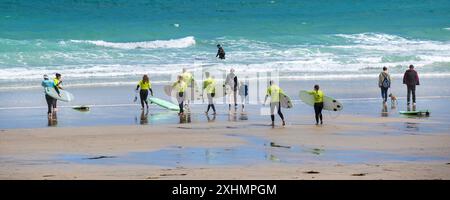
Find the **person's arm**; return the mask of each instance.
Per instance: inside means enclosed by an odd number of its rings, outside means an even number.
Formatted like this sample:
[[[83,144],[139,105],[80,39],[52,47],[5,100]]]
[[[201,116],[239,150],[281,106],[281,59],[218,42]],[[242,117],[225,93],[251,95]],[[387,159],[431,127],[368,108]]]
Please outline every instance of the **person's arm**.
[[[415,75],[417,83],[416,85],[420,85],[419,81],[419,77],[417,72],[416,71]]]
[[[381,81],[382,77],[382,75],[380,72],[379,77],[378,86],[381,87],[382,85],[382,79]]]
[[[140,86],[139,84],[138,84],[135,90],[137,90],[135,91],[139,90]]]
[[[60,92],[57,86],[55,84],[54,86],[56,93],[57,91],[58,96],[60,96]]]
[[[265,105],[268,97],[269,96],[271,91],[270,91],[269,87],[266,92],[265,100],[264,101],[263,105]]]
[[[220,53],[220,49],[218,49],[218,51],[216,55],[216,57],[218,57]]]
[[[405,72],[403,78],[403,84],[406,84],[406,80],[407,72]]]
[[[152,88],[149,88],[149,89],[151,96],[153,96],[153,92]]]
[[[392,83],[390,74],[388,74],[388,80],[390,84],[389,85],[389,89],[390,87],[390,86]]]

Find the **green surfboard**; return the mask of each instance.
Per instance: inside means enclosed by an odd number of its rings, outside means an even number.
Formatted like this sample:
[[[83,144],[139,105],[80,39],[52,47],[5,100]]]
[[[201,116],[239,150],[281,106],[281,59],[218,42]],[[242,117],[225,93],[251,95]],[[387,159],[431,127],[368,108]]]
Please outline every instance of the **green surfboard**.
[[[175,111],[179,111],[179,106],[168,101],[154,97],[149,97],[148,99],[150,102],[167,109]]]

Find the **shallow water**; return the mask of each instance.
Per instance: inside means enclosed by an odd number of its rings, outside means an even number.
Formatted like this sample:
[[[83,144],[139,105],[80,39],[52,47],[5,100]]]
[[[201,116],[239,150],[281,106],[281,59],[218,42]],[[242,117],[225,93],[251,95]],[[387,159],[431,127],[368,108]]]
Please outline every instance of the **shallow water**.
[[[89,159],[93,157],[99,157],[99,155],[89,155],[69,154],[59,155],[55,159],[64,162],[86,164],[117,165],[125,164],[152,165],[167,167],[194,166],[206,166],[243,165],[275,163],[294,164],[316,163],[319,162],[350,164],[389,162],[441,161],[447,161],[450,157],[413,155],[361,150],[349,150],[327,149],[314,148],[302,146],[292,146],[280,145],[281,147],[274,147],[274,143],[259,137],[245,135],[233,134],[228,137],[237,137],[246,141],[248,144],[227,148],[219,148],[184,147],[179,146],[148,152],[133,152],[122,155],[107,156],[101,159]]]

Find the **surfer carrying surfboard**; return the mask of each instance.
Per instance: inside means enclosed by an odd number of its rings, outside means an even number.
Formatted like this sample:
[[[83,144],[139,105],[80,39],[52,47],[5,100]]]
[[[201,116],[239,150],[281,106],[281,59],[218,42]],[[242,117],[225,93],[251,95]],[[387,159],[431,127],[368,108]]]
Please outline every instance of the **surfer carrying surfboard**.
[[[148,110],[149,108],[147,99],[149,90],[152,97],[153,95],[152,86],[148,76],[146,75],[144,75],[142,79],[142,80],[139,81],[136,87],[136,92],[140,89],[139,93],[140,95],[140,100],[142,108],[140,109],[144,110],[144,102]]]
[[[285,126],[285,122],[284,117],[281,111],[280,95],[284,93],[282,89],[278,86],[276,84],[275,85],[273,80],[270,80],[269,82],[269,86],[267,89],[267,91],[263,105],[265,105],[268,97],[270,96],[271,97],[270,104],[271,116],[272,124],[270,125],[274,126],[274,122],[275,118],[274,113],[275,109],[277,109],[277,112],[280,117],[282,120],[282,125]]]
[[[180,110],[179,111],[179,115],[183,115],[184,113],[183,106],[184,108],[184,98],[185,91],[187,87],[187,84],[183,81],[183,77],[180,75],[179,75],[176,82],[172,84],[172,89],[176,90],[178,92],[177,99],[179,106]]]
[[[47,94],[46,92],[45,94],[45,98],[47,103],[48,109],[47,115],[48,113],[48,118],[52,118],[53,108],[53,103],[55,99]],[[41,84],[44,88],[50,87],[55,88],[56,91],[58,95],[60,95],[58,87],[54,84],[54,81],[49,80],[48,76],[46,75],[43,76],[44,79]]]
[[[215,79],[212,76],[211,77],[209,72],[205,72],[206,79],[203,83],[203,90],[205,90],[207,94],[208,102],[208,106],[206,112],[207,115],[211,107],[213,111],[213,116],[214,114],[215,116],[216,112],[214,104],[213,99],[215,95],[215,91],[216,83]]]
[[[61,86],[62,82],[61,77],[62,79],[61,74],[57,73],[56,72],[55,77],[53,80],[55,87],[59,89],[64,89]],[[53,100],[53,110],[56,111],[57,111],[57,100],[55,97]]]
[[[323,124],[322,114],[322,110],[324,106],[324,101],[323,99],[324,95],[322,91],[318,89],[320,88],[319,85],[315,85],[314,88],[314,90],[310,91],[307,92],[312,95],[313,95],[314,99],[314,107],[315,113],[316,125],[318,125],[320,118],[320,124]]]

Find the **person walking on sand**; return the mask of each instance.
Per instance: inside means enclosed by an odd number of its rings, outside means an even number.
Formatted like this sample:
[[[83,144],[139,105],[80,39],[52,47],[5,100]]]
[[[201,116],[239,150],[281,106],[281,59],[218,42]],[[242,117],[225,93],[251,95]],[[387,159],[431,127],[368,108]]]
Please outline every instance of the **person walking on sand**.
[[[219,44],[217,44],[218,51],[216,55],[216,57],[219,57],[219,59],[225,59],[225,52],[221,45]]]
[[[207,115],[211,107],[213,111],[213,115],[217,114],[216,113],[216,110],[214,104],[213,97],[214,99],[215,93],[216,82],[214,78],[215,77],[210,76],[210,74],[209,72],[205,72],[206,79],[203,83],[203,90],[205,90],[207,95],[208,101],[208,106],[206,112]]]
[[[231,111],[231,103],[234,103],[235,109],[237,106],[237,91],[239,87],[238,80],[238,79],[234,72],[236,71],[232,68],[231,70],[230,68],[230,73],[227,75],[225,80],[225,84],[223,84],[224,90],[226,86],[229,86],[231,88],[232,92],[233,93],[229,94],[229,111]]]
[[[47,94],[48,93],[45,93],[45,97],[48,109],[48,110],[47,114],[49,119],[51,119],[53,115],[53,104],[55,99]],[[48,76],[46,75],[43,76],[44,80],[41,83],[41,85],[45,88],[43,89],[50,88],[55,88],[56,91],[59,96],[60,94],[58,87],[54,84],[54,81],[49,80]]]
[[[380,87],[381,91],[381,95],[383,100],[383,104],[386,104],[388,96],[388,90],[390,87],[391,83],[391,79],[390,75],[387,70],[387,66],[386,68],[384,65],[383,70],[379,75],[378,86]]]
[[[144,110],[144,102],[148,111],[149,108],[147,99],[149,90],[152,97],[153,95],[152,86],[148,76],[146,75],[144,75],[142,79],[138,83],[135,90],[136,90],[137,93],[140,87],[140,89],[139,93],[141,105],[141,109]]]
[[[61,74],[57,73],[56,72],[55,77],[53,80],[55,86],[59,89],[64,89],[61,87],[62,83],[62,78]],[[54,98],[53,101],[53,111],[57,111],[57,99]]]
[[[282,89],[278,86],[275,84],[273,80],[270,80],[269,82],[269,86],[267,89],[267,91],[263,105],[265,105],[268,97],[270,96],[271,98],[270,102],[271,118],[272,123],[271,124],[273,128],[274,124],[275,117],[274,113],[275,109],[277,109],[277,112],[278,114],[282,120],[282,125],[285,126],[285,122],[284,117],[281,111],[280,95],[284,93]]]
[[[416,97],[415,93],[416,89],[416,85],[420,85],[418,73],[414,70],[414,66],[412,65],[410,65],[408,70],[405,71],[403,79],[403,84],[406,84],[407,88],[407,103],[408,107],[410,105],[410,101],[411,95],[412,94],[413,107],[414,106],[416,105]]]
[[[313,95],[314,99],[314,107],[315,113],[316,125],[318,125],[319,123],[319,118],[320,120],[320,124],[324,124],[323,123],[322,112],[322,110],[324,106],[323,100],[324,94],[320,89],[319,85],[314,85],[314,90],[310,91],[307,92],[312,95]]]
[[[180,111],[179,110],[179,115],[183,115],[184,113],[184,102],[185,96],[184,98],[186,87],[187,89],[187,84],[183,81],[183,77],[180,75],[179,75],[176,82],[172,84],[172,89],[177,91],[178,92],[177,99]]]

